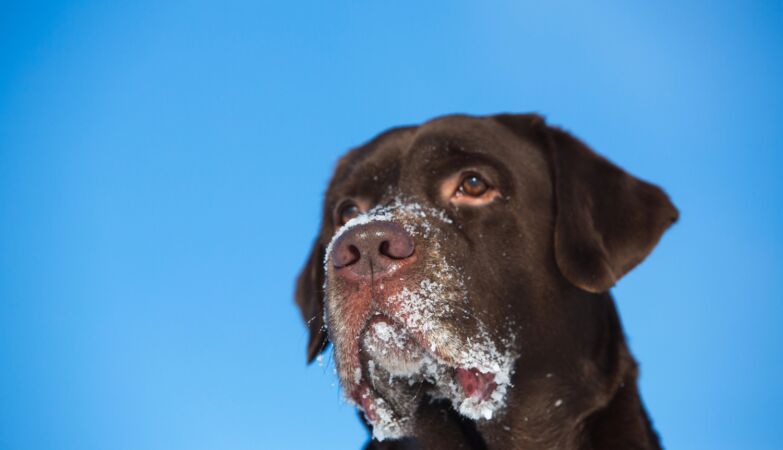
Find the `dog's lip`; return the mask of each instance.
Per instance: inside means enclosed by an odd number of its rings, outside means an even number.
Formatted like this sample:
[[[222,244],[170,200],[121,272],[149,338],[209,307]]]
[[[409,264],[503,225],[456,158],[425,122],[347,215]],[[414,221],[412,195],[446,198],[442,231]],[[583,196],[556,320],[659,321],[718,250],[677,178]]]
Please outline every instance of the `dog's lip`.
[[[399,326],[399,324],[386,314],[381,312],[375,312],[367,322],[367,324],[365,327],[365,331],[370,329],[374,325],[380,323],[385,323],[390,325]]]
[[[356,404],[359,405],[364,412],[368,420],[374,422],[378,420],[378,416],[371,399],[371,393],[369,387],[364,383],[362,383],[359,388],[355,391],[353,399]]]
[[[482,372],[475,368],[457,368],[455,372],[456,378],[466,396],[478,399],[480,402],[488,399],[497,387],[494,374]]]

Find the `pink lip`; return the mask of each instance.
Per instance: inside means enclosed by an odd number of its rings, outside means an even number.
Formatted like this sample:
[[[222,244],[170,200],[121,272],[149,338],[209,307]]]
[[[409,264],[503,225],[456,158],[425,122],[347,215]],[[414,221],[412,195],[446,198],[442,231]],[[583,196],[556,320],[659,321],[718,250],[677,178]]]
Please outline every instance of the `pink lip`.
[[[456,368],[456,377],[466,396],[476,398],[482,401],[487,400],[498,386],[494,381],[494,374],[490,373],[484,373],[474,368],[467,369],[463,368]]]
[[[364,412],[365,415],[369,421],[374,422],[378,419],[378,417],[373,404],[371,394],[368,386],[363,381],[358,389],[353,392],[352,397],[355,403],[359,405]]]

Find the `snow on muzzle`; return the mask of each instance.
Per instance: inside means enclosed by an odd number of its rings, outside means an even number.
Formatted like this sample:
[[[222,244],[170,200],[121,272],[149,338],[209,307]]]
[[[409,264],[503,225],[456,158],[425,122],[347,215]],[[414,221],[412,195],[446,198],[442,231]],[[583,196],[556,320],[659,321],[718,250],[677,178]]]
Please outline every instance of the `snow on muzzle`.
[[[474,313],[461,271],[447,259],[443,248],[445,237],[442,229],[454,225],[443,211],[396,199],[392,204],[374,209],[349,221],[336,232],[327,249],[325,261],[326,321],[334,348],[337,372],[348,401],[356,404],[373,426],[373,434],[376,439],[396,438],[411,434],[415,421],[415,404],[400,390],[393,389],[395,381],[404,381],[403,385],[425,384],[429,397],[448,399],[460,414],[475,420],[488,420],[504,407],[515,355],[499,350],[487,328]],[[364,269],[358,266],[351,276],[337,276],[336,271],[358,264],[362,257],[368,260],[386,258],[393,276],[380,276],[376,281],[372,269],[366,277]],[[360,254],[358,260],[345,243],[348,230],[353,230],[350,242]],[[365,241],[356,241],[363,231],[374,231],[383,236],[364,236]],[[385,240],[389,243],[384,254],[380,244]],[[507,336],[501,341],[507,344],[513,340],[513,336]],[[339,259],[334,261],[336,251],[340,251]],[[406,243],[403,233],[413,241]]]

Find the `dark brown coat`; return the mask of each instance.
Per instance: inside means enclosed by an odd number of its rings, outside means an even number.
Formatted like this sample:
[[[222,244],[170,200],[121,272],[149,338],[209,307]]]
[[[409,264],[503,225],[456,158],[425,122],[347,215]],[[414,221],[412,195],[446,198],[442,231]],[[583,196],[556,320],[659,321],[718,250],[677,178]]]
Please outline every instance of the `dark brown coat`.
[[[296,300],[309,329],[308,361],[332,342],[343,391],[357,404],[370,428],[384,421],[377,416],[386,408],[401,422],[405,439],[370,441],[368,449],[656,449],[660,445],[637,392],[637,365],[629,352],[609,289],[647,256],[679,214],[662,189],[627,174],[563,130],[546,125],[538,115],[501,115],[489,117],[445,116],[418,126],[392,129],[341,158],[326,194],[321,232],[297,284]],[[475,364],[458,353],[474,344],[477,351],[513,356],[509,382],[490,419],[456,411],[471,394],[483,402],[498,386],[504,374]],[[378,320],[400,332],[399,348],[377,350],[378,336],[369,331]],[[403,301],[426,302],[429,314],[426,327],[410,326],[410,306]],[[425,375],[421,360],[437,363],[439,376]],[[358,213],[368,214],[372,220],[354,219],[340,232],[341,222]],[[403,296],[416,290],[434,295]],[[413,375],[389,376],[399,369]],[[367,240],[367,233],[376,233],[380,240]],[[421,291],[424,282],[436,286]],[[485,343],[475,344],[481,332]]]

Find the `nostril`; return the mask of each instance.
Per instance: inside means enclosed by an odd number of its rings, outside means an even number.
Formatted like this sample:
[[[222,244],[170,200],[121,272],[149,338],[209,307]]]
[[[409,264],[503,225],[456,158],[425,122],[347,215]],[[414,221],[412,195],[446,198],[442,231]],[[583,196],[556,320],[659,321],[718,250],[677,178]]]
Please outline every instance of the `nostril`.
[[[414,249],[414,238],[400,225],[392,222],[378,221],[359,225],[348,230],[339,236],[334,242],[331,252],[331,264],[336,269],[346,268],[338,272],[341,277],[372,277],[373,273],[380,274],[387,274],[396,271],[404,261],[413,261]]]
[[[389,253],[389,241],[386,240],[382,242],[381,243],[379,247],[379,253],[386,256],[391,257],[392,257]]]
[[[399,236],[401,237],[395,237],[389,240],[385,240],[380,244],[379,253],[393,259],[404,259],[409,257],[413,254],[414,246],[412,239],[406,236],[405,237]]]
[[[333,263],[335,268],[339,268],[349,266],[359,261],[361,257],[361,254],[359,250],[355,245],[349,244],[350,245],[341,246],[337,248],[334,255],[334,259]]]
[[[361,254],[359,250],[356,246],[352,245],[351,244],[348,248],[348,249],[351,255],[351,259],[350,260],[347,264],[348,265],[352,264],[359,260]]]

